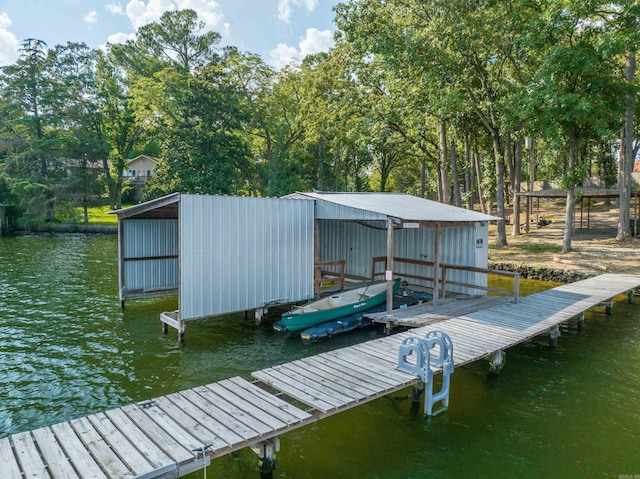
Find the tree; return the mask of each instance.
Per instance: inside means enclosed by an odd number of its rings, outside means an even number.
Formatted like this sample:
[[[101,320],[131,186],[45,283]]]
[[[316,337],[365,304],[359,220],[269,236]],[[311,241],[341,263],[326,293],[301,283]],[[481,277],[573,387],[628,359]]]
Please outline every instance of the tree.
[[[194,10],[187,9],[175,11],[168,11],[163,13],[159,21],[140,26],[135,40],[130,40],[123,44],[110,45],[110,50],[116,61],[122,67],[131,75],[148,77],[168,66],[186,72],[193,71],[203,67],[209,63],[217,61],[220,36],[216,31],[204,32],[205,25],[203,21],[199,21],[197,14]]]

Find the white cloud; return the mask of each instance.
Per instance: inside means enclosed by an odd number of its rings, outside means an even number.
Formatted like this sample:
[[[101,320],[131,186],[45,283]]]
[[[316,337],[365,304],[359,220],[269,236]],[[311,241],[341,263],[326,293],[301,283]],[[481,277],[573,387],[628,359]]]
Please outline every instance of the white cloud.
[[[6,12],[0,12],[0,66],[3,66],[12,64],[18,59],[19,55],[18,51],[20,46],[18,40],[13,33],[9,32],[7,28],[12,24],[11,20]]]
[[[105,6],[105,10],[114,15],[124,15],[124,12],[121,3],[117,2],[119,3],[106,4]]]
[[[269,53],[269,62],[274,68],[279,69],[289,64],[295,60],[301,60],[308,55],[327,51],[334,46],[333,33],[329,30],[319,30],[315,28],[309,28],[306,32],[306,36],[300,40],[298,48],[287,45],[283,43],[279,43],[277,47]]]
[[[94,11],[89,12],[83,19],[85,22],[90,24],[97,23],[98,19],[97,13],[94,9]]]
[[[124,33],[117,33],[108,36],[108,43],[113,44],[120,44],[124,43],[129,40],[135,40],[137,34],[133,33],[128,34]]]
[[[294,47],[289,46],[283,43],[279,43],[276,48],[269,53],[270,64],[276,69],[280,69],[292,62],[294,59],[299,57],[299,51]]]
[[[291,6],[289,0],[279,0],[278,7],[278,19],[288,24],[290,18],[291,12]]]
[[[310,12],[314,11],[320,0],[279,0],[278,5],[278,19],[286,23],[289,23],[292,10],[292,5],[296,7],[304,6]]]
[[[307,55],[327,51],[334,46],[333,33],[329,30],[325,30],[321,31],[315,28],[309,28],[306,32],[306,37],[299,43],[300,52],[303,57]]]
[[[146,2],[143,0],[130,0],[126,6],[126,13],[129,19],[136,30],[142,26],[149,23],[158,21],[164,12],[176,10],[189,9],[195,10],[200,20],[204,22],[205,26],[205,31],[217,31],[224,37],[228,36],[230,32],[230,27],[229,23],[225,22],[225,18],[218,3],[212,0],[149,0]]]

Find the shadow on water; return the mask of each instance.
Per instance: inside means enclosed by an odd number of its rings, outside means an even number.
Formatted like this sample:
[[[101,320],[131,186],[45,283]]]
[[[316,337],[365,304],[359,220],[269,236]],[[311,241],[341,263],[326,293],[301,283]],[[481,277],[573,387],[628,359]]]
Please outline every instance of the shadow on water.
[[[457,369],[452,377],[451,405],[447,413],[427,421],[409,399],[409,389],[380,399],[283,435],[276,478],[452,478],[504,477],[525,478],[617,477],[626,474],[640,474],[636,443],[640,433],[640,410],[634,403],[640,392],[640,305],[628,305],[622,296],[609,317],[598,307],[587,314],[583,332],[579,332],[574,321],[563,327],[558,347],[550,350],[544,337],[510,349],[500,378],[489,378],[487,362],[480,361]],[[177,307],[175,297],[129,302],[124,312],[119,309],[117,298],[117,244],[114,236],[64,235],[0,239],[0,436],[28,430],[237,375],[249,379],[251,371],[381,336],[380,329],[361,330],[320,343],[304,344],[297,335],[275,333],[268,322],[259,328],[239,314],[187,323],[186,344],[178,345],[175,330],[163,336],[158,314]],[[257,478],[257,457],[248,449],[214,460],[207,477]],[[523,281],[523,295],[551,287],[547,283]],[[270,322],[279,318],[277,308],[268,315]],[[191,479],[204,477],[201,472],[190,475]]]

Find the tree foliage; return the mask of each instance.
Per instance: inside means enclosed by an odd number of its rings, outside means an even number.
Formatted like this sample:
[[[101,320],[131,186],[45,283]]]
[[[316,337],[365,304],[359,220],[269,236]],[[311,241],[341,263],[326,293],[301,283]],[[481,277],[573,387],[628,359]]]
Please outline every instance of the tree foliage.
[[[624,202],[630,191],[630,170],[638,150],[636,53],[638,41],[638,4],[634,1],[565,0],[484,2],[421,0],[352,0],[336,5],[336,46],[329,52],[316,54],[276,71],[255,54],[219,46],[220,34],[207,31],[193,10],[168,11],[158,21],[141,27],[135,39],[98,53],[75,43],[48,49],[41,41],[26,40],[21,58],[0,74],[0,192],[18,199],[31,211],[51,212],[57,200],[81,202],[99,194],[93,186],[102,177],[113,207],[120,207],[128,158],[152,144],[161,160],[155,178],[148,184],[146,199],[173,192],[257,195],[282,195],[298,190],[402,191],[483,210],[507,219],[510,200],[514,209],[514,235],[519,232],[517,191],[521,182],[532,180],[528,167],[522,171],[524,137],[536,139],[534,179],[557,180],[568,190],[567,225],[572,224],[572,190],[588,176],[600,175],[605,186],[611,185],[619,149],[618,180],[621,190],[620,238],[625,237]],[[82,187],[88,175],[72,175],[61,159],[76,158],[76,165],[99,163],[100,176]],[[506,221],[498,221],[498,245],[506,245]],[[571,230],[565,238],[565,250],[570,249]]]

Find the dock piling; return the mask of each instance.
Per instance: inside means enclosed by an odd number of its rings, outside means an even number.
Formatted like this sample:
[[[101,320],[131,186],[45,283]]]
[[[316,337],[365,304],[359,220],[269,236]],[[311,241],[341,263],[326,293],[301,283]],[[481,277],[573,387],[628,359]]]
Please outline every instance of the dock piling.
[[[550,331],[549,334],[549,345],[552,349],[553,348],[557,347],[557,343],[558,339],[561,335],[559,325],[555,325]]]
[[[277,436],[254,445],[251,448],[259,457],[258,465],[261,479],[273,479],[273,472],[277,467],[276,452],[279,452],[280,448],[280,441]]]
[[[584,311],[580,313],[578,317],[578,329],[581,330],[583,329],[584,325],[584,321],[585,317],[584,315]]]
[[[497,350],[492,356],[489,363],[489,371],[491,375],[495,376],[499,375],[504,365],[506,358],[506,352],[502,350]]]

